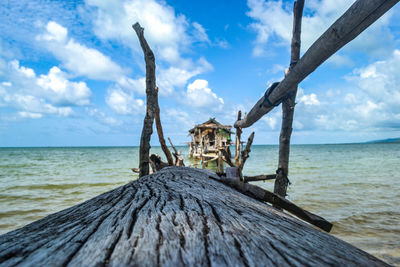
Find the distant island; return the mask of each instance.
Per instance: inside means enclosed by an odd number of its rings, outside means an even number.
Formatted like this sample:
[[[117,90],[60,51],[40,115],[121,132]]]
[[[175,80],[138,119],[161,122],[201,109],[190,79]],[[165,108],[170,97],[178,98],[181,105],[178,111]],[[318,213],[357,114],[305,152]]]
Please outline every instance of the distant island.
[[[400,143],[400,138],[388,138],[390,139],[376,140],[365,142],[368,143]]]

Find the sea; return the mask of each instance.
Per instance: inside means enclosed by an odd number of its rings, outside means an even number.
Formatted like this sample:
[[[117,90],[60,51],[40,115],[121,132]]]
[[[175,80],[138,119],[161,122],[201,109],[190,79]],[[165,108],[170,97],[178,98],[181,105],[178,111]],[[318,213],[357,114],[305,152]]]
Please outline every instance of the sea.
[[[298,145],[291,146],[288,198],[301,207],[327,219],[334,224],[331,234],[349,243],[374,255],[392,265],[400,266],[400,143],[372,143],[368,144]],[[139,151],[138,147],[52,147],[48,148],[0,148],[0,234],[19,228],[52,213],[62,210],[120,186],[138,178],[130,169],[138,166]],[[254,145],[244,168],[244,175],[274,174],[276,170],[278,159],[278,145]],[[182,151],[187,166],[200,167],[198,161],[188,160],[188,147],[182,146],[177,148]],[[268,190],[273,190],[274,181],[267,181],[254,183]],[[152,147],[152,153],[163,155],[160,147]]]

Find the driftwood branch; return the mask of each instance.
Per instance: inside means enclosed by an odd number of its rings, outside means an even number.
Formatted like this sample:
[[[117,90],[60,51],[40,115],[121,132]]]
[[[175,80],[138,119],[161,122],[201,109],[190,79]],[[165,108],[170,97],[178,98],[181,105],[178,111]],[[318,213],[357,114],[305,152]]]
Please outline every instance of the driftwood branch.
[[[396,4],[400,0],[357,0],[328,30],[319,37],[298,62],[294,68],[290,72],[279,84],[268,97],[270,103],[278,103],[283,98],[311,73],[337,51],[356,37],[385,13]],[[264,115],[275,107],[265,103],[263,96],[254,106],[244,119],[236,122],[235,127],[247,128],[256,122]]]
[[[260,181],[271,180],[276,179],[276,174],[271,174],[269,175],[265,175],[249,176],[244,176],[243,179],[244,182],[249,182]]]
[[[155,112],[155,119],[156,127],[159,139],[160,144],[163,151],[167,159],[169,165],[171,166],[175,165],[174,164],[171,153],[167,146],[164,138],[162,126],[160,116],[160,110],[158,100],[158,92],[159,90],[157,86],[156,89],[156,93]]]
[[[150,159],[150,164],[153,170],[153,172],[156,172],[168,166],[169,166],[169,164],[162,161],[161,157],[159,155],[153,154],[152,154],[149,159]]]
[[[140,173],[140,169],[138,168],[131,168],[132,172],[136,173]]]
[[[292,127],[295,106],[295,102],[298,86],[296,85],[287,96],[282,103],[282,121],[279,142],[279,153],[278,170],[274,186],[274,193],[284,197],[286,196],[287,188],[289,181],[288,177],[289,171],[290,140],[293,128]],[[291,47],[291,56],[289,69],[289,73],[299,59],[300,55],[301,37],[301,26],[304,3],[304,0],[299,0],[294,2],[293,15],[293,29]]]
[[[241,161],[238,167],[239,170],[239,174],[241,174],[245,163],[248,157],[251,150],[251,146],[254,138],[254,132],[252,132],[248,139],[248,141],[245,148],[242,153],[241,157]]]
[[[181,156],[180,151],[179,153],[173,144],[170,138],[168,137],[169,142],[171,146],[174,151],[173,156],[174,154],[175,160],[175,166],[185,166],[184,163],[183,157]]]
[[[299,207],[293,203],[286,199],[278,195],[261,188],[257,186],[242,182],[238,180],[213,176],[209,177],[219,181],[234,188],[240,192],[244,194],[254,198],[258,200],[267,202],[279,207],[289,212],[307,222],[318,227],[323,230],[329,232],[333,225],[321,217],[305,210]]]
[[[155,62],[155,57],[144,36],[144,30],[138,22],[132,26],[136,33],[138,37],[141,47],[143,51],[146,65],[146,114],[144,120],[143,127],[141,135],[140,143],[139,158],[139,169],[140,171],[139,176],[141,177],[149,174],[149,163],[150,141],[153,130],[153,124],[155,113],[155,105],[157,98],[157,94],[155,89],[156,85],[156,80],[155,71],[156,67]]]
[[[236,127],[236,131],[235,146],[235,155],[234,160],[236,165],[239,165],[240,153],[240,143],[241,135],[242,131],[240,127]],[[241,111],[239,109],[238,113],[238,117],[237,120],[240,121],[241,119]]]

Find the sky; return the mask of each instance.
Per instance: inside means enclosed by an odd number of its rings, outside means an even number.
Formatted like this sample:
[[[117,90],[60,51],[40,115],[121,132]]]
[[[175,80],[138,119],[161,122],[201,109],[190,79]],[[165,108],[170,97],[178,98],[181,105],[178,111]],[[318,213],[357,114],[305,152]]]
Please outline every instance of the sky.
[[[214,116],[220,123],[234,125],[238,110],[247,113],[271,84],[282,79],[289,64],[293,1],[259,0],[238,1],[130,0],[88,0],[76,1],[46,0],[2,0],[0,7],[0,147],[40,146],[135,146],[139,144],[146,106],[145,85],[145,65],[142,51],[132,25],[138,21],[144,28],[144,35],[155,54],[157,83],[164,135],[171,138],[178,146],[190,141],[187,131]],[[324,63],[300,84],[297,96],[292,139],[292,144],[348,143],[400,137],[400,5],[398,4],[368,29]],[[301,54],[305,52],[318,37],[351,6],[354,0],[306,0],[303,18]],[[278,144],[282,113],[280,105],[249,128],[244,129],[244,138],[255,130],[254,144]],[[153,134],[151,144],[158,145],[158,136]]]

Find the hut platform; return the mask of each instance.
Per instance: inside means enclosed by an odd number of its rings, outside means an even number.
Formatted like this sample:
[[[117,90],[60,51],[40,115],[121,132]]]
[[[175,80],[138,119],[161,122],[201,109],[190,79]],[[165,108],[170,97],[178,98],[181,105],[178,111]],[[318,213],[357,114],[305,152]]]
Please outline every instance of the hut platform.
[[[349,244],[321,231],[298,219],[282,212],[264,203],[251,198],[213,179],[214,174],[207,171],[184,167],[168,167],[154,174],[146,176],[75,206],[51,215],[23,227],[0,236],[0,266],[184,266],[354,266],[387,266],[387,264],[367,253]]]

